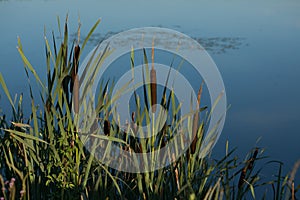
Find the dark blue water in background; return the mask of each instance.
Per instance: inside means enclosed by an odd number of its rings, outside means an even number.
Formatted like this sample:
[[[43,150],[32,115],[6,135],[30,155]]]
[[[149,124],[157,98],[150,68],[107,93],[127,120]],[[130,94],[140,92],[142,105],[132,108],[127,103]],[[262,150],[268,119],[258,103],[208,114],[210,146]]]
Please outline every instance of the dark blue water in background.
[[[211,1],[157,0],[151,1],[135,0],[84,1],[24,1],[0,1],[0,70],[4,77],[12,95],[24,93],[24,99],[29,99],[27,81],[22,61],[17,51],[17,36],[20,36],[25,54],[45,81],[44,28],[50,40],[52,29],[59,37],[56,16],[60,16],[62,25],[67,12],[69,16],[69,33],[77,32],[78,15],[82,23],[81,34],[85,36],[98,18],[103,19],[101,23],[84,52],[83,57],[90,51],[99,40],[107,34],[144,26],[158,26],[170,28],[184,33],[198,40],[206,48],[217,65],[223,78],[227,94],[227,100],[231,107],[228,112],[224,129],[220,138],[213,152],[214,156],[221,157],[224,153],[226,139],[231,147],[237,147],[237,153],[241,158],[253,147],[257,146],[266,148],[265,155],[269,155],[272,159],[284,161],[286,171],[291,169],[295,161],[300,159],[300,131],[298,126],[300,122],[300,50],[300,2],[296,0],[244,1]],[[3,113],[9,112],[8,102],[1,89],[0,107]],[[25,110],[30,113],[30,103],[24,101]],[[33,78],[30,83],[34,86],[35,82]]]

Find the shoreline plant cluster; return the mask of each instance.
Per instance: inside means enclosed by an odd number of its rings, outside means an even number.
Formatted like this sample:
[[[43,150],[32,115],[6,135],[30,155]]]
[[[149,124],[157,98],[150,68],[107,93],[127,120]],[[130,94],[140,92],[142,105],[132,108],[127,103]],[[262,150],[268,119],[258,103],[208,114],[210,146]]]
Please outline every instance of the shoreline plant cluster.
[[[45,38],[47,80],[45,85],[24,54],[20,39],[18,39],[18,50],[23,61],[27,78],[33,75],[41,89],[40,95],[42,102],[42,106],[37,106],[33,90],[29,81],[31,109],[31,116],[25,117],[23,113],[23,96],[12,99],[3,77],[0,72],[0,83],[12,107],[12,118],[7,120],[7,115],[0,113],[0,177],[0,199],[229,199],[297,199],[298,191],[300,186],[295,185],[295,174],[300,163],[296,164],[294,170],[285,176],[282,171],[282,163],[275,161],[269,162],[278,165],[278,174],[268,180],[262,179],[260,175],[261,169],[257,165],[263,158],[263,149],[257,148],[252,149],[243,161],[237,158],[232,150],[226,144],[226,151],[222,159],[217,160],[208,156],[204,158],[199,157],[199,150],[202,145],[206,119],[200,119],[199,112],[207,112],[205,107],[200,107],[202,85],[199,90],[196,111],[189,116],[194,138],[190,147],[180,158],[167,167],[150,172],[138,173],[131,173],[119,171],[102,164],[100,160],[94,158],[94,154],[104,141],[118,144],[125,150],[131,152],[149,152],[163,147],[176,133],[180,122],[178,118],[180,105],[176,104],[174,93],[164,90],[160,103],[165,109],[170,109],[174,120],[168,124],[164,124],[162,129],[155,137],[137,140],[119,128],[117,124],[111,119],[111,102],[114,98],[108,86],[109,82],[100,83],[96,109],[98,125],[103,128],[103,135],[99,136],[92,134],[87,136],[87,140],[82,140],[79,134],[80,130],[76,126],[76,115],[79,111],[79,84],[81,80],[77,73],[81,54],[88,40],[100,22],[98,20],[80,46],[80,24],[78,30],[78,39],[69,45],[67,18],[62,32],[60,29],[60,22],[58,17],[59,32],[62,39],[59,45],[53,32],[53,48]],[[149,69],[147,52],[144,50],[145,74],[144,79],[151,79],[152,84],[143,86],[144,98],[135,93],[136,111],[133,115],[127,130],[134,132],[135,125],[147,120],[149,106],[155,104],[157,100],[155,78],[155,69]],[[89,138],[92,148],[88,151],[85,143]],[[140,106],[140,99],[144,99],[145,106]],[[107,49],[99,59],[105,59]],[[131,59],[131,66],[134,67],[134,55]]]

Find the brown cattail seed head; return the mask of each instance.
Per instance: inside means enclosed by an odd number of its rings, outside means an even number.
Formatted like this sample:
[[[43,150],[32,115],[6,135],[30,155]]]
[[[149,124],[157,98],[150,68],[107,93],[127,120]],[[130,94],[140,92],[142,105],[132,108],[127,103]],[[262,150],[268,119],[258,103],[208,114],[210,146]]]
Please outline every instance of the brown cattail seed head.
[[[156,112],[157,96],[157,91],[156,76],[156,71],[153,67],[150,72],[150,77],[151,85],[150,89],[151,87],[151,99],[152,113],[155,113]]]
[[[105,135],[109,135],[110,133],[110,122],[108,120],[104,120],[104,133]]]

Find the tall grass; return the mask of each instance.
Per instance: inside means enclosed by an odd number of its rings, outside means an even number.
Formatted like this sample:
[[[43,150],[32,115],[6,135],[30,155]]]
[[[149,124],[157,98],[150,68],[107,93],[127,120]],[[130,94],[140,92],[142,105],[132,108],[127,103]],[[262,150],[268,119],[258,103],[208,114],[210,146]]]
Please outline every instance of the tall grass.
[[[79,82],[84,81],[84,77],[79,77],[77,73],[82,51],[93,32],[101,21],[96,22],[81,45],[79,40],[80,36],[80,25],[78,29],[78,38],[70,46],[69,42],[67,18],[66,17],[63,33],[58,29],[63,38],[59,44],[53,32],[52,43],[45,37],[46,66],[47,78],[46,83],[41,79],[25,55],[20,39],[18,39],[18,51],[24,63],[24,67],[27,78],[31,72],[40,87],[40,95],[42,102],[42,107],[37,106],[33,93],[37,93],[30,87],[31,115],[27,119],[23,113],[23,96],[21,95],[13,99],[10,94],[3,77],[0,72],[0,82],[12,108],[12,117],[9,121],[3,113],[0,117],[0,167],[1,171],[0,182],[1,188],[0,197],[7,199],[154,199],[241,199],[255,198],[294,199],[300,187],[295,185],[295,171],[299,164],[295,165],[295,170],[285,176],[282,175],[282,163],[278,162],[279,166],[278,176],[274,179],[261,180],[260,175],[261,169],[257,169],[256,162],[261,162],[263,149],[255,148],[251,151],[244,161],[240,161],[229,148],[228,143],[223,158],[219,160],[214,159],[209,156],[204,158],[199,156],[205,130],[205,119],[200,119],[199,113],[206,111],[205,106],[201,107],[202,83],[199,89],[196,108],[190,118],[194,138],[189,150],[178,159],[167,167],[152,171],[141,173],[131,173],[115,170],[105,165],[93,156],[104,140],[116,143],[123,149],[130,152],[148,152],[164,147],[167,143],[178,131],[177,127],[180,122],[177,115],[181,104],[176,104],[174,91],[167,92],[165,87],[159,104],[168,110],[172,110],[173,120],[170,124],[165,123],[162,130],[154,137],[138,140],[131,136],[136,132],[136,125],[145,121],[149,122],[149,108],[157,103],[156,73],[154,65],[149,70],[146,50],[144,50],[144,82],[151,79],[151,85],[143,84],[143,96],[139,96],[135,91],[136,111],[132,113],[132,119],[128,125],[127,132],[119,128],[116,122],[111,119],[111,101],[117,98],[112,95],[112,89],[108,89],[108,82],[101,82],[99,89],[99,95],[96,104],[97,119],[94,123],[103,128],[103,136],[91,134],[84,138],[76,122],[80,108],[79,103]],[[272,193],[257,194],[256,190],[263,187],[273,189]],[[99,63],[109,53],[109,49],[99,58]],[[131,56],[131,64],[134,69],[134,52]],[[154,47],[151,56],[154,64]],[[85,146],[90,145],[89,152]],[[140,101],[144,101],[144,108]],[[156,129],[156,125],[149,132]],[[60,28],[60,21],[58,17],[58,23]],[[90,112],[87,105],[86,111]]]

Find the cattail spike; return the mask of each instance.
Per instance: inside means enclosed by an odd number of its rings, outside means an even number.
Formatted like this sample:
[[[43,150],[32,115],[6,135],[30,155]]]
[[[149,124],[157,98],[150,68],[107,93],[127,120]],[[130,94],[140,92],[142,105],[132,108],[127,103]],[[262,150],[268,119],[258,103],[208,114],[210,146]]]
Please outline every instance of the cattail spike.
[[[155,113],[156,112],[157,96],[157,91],[156,76],[156,71],[155,69],[151,69],[150,73],[151,95],[151,99],[152,113]]]
[[[201,108],[200,107],[201,98],[203,86],[203,82],[202,82],[198,91],[197,100],[197,107],[198,105],[197,109]]]
[[[198,139],[197,135],[198,129],[198,123],[199,117],[198,112],[194,114],[193,117],[192,132],[192,136],[193,140],[191,146],[191,154],[194,154],[196,150],[196,147]]]
[[[110,127],[111,129],[110,124],[109,120],[105,119],[104,122],[104,134],[109,136],[110,134]]]
[[[247,170],[247,166],[245,166],[242,171],[240,177],[238,184],[238,189],[241,190],[243,185],[245,181],[246,174]]]
[[[249,159],[248,169],[251,170],[253,168],[254,162],[256,159],[258,154],[258,150],[260,149],[256,148],[250,160]]]
[[[152,113],[155,113],[156,112],[157,96],[157,92],[156,75],[156,70],[154,68],[154,39],[153,37],[152,44],[152,52],[151,56],[152,60],[152,67],[150,73],[150,82],[151,86],[150,84],[151,92],[151,103]]]
[[[238,184],[238,188],[241,189],[245,181],[246,175],[248,171],[252,170],[254,163],[255,160],[258,154],[258,152],[259,148],[256,148],[252,156],[247,160],[246,164],[243,169],[241,173],[240,178]]]
[[[71,73],[71,78],[70,91],[73,92],[73,89],[75,77],[76,76],[78,72],[79,58],[80,50],[80,46],[78,45],[76,45],[74,49],[73,64],[72,70]]]
[[[198,130],[199,126],[198,128],[199,116],[199,111],[201,99],[202,90],[203,86],[203,84],[202,82],[198,91],[197,100],[196,110],[197,110],[195,114],[193,116],[192,132],[192,136],[193,140],[191,146],[191,154],[194,154],[196,150],[196,147],[198,139],[197,132],[198,134]]]

